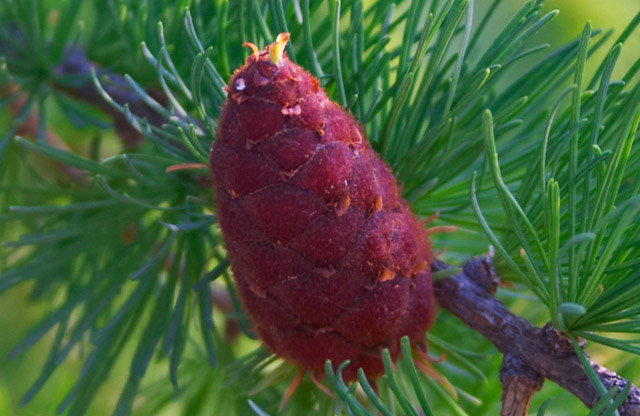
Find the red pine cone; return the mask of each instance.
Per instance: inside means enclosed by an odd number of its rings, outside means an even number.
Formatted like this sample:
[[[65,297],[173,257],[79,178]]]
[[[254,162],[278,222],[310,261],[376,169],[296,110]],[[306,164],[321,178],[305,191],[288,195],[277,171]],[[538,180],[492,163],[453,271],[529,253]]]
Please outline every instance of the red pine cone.
[[[375,154],[352,115],[328,98],[314,77],[282,55],[289,34],[282,34],[262,52],[249,43],[255,53],[231,77],[210,160],[220,225],[242,304],[253,320],[257,334],[274,353],[319,376],[324,373],[324,362],[329,358],[336,367],[346,359],[352,360],[342,373],[346,380],[356,379],[356,370],[361,366],[370,378],[383,373],[381,350],[388,347],[394,360],[399,355],[399,339],[407,334],[413,343],[422,340],[434,316],[434,300],[430,273],[431,253],[429,241],[422,226],[402,199],[391,171]]]

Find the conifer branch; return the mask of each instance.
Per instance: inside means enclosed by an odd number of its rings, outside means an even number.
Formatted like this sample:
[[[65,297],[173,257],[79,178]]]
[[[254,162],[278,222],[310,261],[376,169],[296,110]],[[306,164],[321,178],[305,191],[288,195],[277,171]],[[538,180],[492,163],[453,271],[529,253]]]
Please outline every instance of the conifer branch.
[[[91,79],[91,71],[92,67],[105,81],[102,85],[116,103],[123,105],[127,104],[131,113],[141,118],[146,118],[151,125],[159,126],[165,122],[165,118],[148,105],[131,87],[122,76],[108,70],[103,69],[98,65],[90,61],[79,47],[73,47],[68,53],[67,58],[55,70],[58,75],[74,76],[86,81],[71,86],[55,84],[51,86],[59,89],[73,97],[97,108],[112,118],[115,131],[127,148],[136,147],[145,138],[128,121],[125,115],[106,102],[94,85]],[[163,94],[151,90],[147,91],[155,100],[166,106],[167,100]]]
[[[200,171],[184,169],[203,166],[217,128],[226,76],[247,57],[241,42],[269,43],[278,31],[292,31],[288,56],[317,75],[334,99],[338,96],[365,126],[374,150],[381,151],[404,187],[405,198],[419,216],[442,211],[441,223],[486,233],[502,255],[557,320],[541,329],[509,311],[494,295],[499,281],[488,256],[468,261],[462,272],[438,261],[433,266],[442,279],[434,283],[441,306],[494,344],[504,355],[501,371],[503,415],[527,415],[533,395],[548,378],[576,396],[597,414],[640,415],[640,391],[635,385],[587,359],[579,336],[625,352],[640,354],[638,339],[610,338],[596,333],[640,334],[638,252],[640,183],[632,180],[638,176],[637,128],[640,117],[639,60],[618,80],[611,75],[623,43],[640,24],[640,13],[628,24],[591,81],[581,81],[586,59],[606,43],[611,33],[588,29],[578,39],[544,55],[534,36],[558,12],[542,13],[542,0],[526,0],[509,22],[493,12],[503,7],[495,0],[477,26],[471,0],[394,1],[343,0],[328,12],[320,2],[277,1],[244,1],[159,7],[142,0],[139,8],[95,2],[96,23],[87,34],[75,28],[81,1],[52,2],[0,1],[0,85],[20,86],[8,96],[0,92],[0,107],[7,104],[10,122],[0,137],[0,245],[0,271],[0,293],[31,280],[34,299],[56,298],[50,313],[11,352],[16,357],[57,325],[57,334],[42,372],[21,401],[28,403],[75,347],[91,346],[76,384],[62,401],[58,411],[83,415],[125,350],[134,357],[115,412],[153,414],[177,396],[167,379],[146,391],[143,411],[133,402],[154,357],[166,358],[170,380],[180,387],[184,408],[208,414],[249,414],[275,414],[280,393],[278,381],[292,369],[262,347],[246,354],[246,342],[232,342],[247,326],[221,248],[210,184]],[[416,392],[423,414],[431,414],[421,387],[434,394],[437,414],[445,407],[460,415],[473,405],[492,410],[497,398],[494,388],[475,398],[476,380],[496,381],[496,374],[486,373],[486,355],[447,343],[465,329],[458,325],[429,331],[432,352],[449,354],[441,375],[466,374],[445,390],[431,378],[411,377],[404,367],[413,367],[409,343],[396,373],[387,352],[387,370],[378,396],[362,371],[358,380],[372,404],[365,410],[354,396],[356,384],[346,385],[339,372],[330,376],[333,393],[344,402],[347,414],[417,412]],[[47,116],[51,94],[70,123],[113,130],[128,149],[147,139],[146,146],[99,161],[103,135],[97,133],[88,158],[57,142]],[[29,152],[49,156],[57,169],[82,172],[82,187],[70,180],[58,186],[25,166]],[[311,397],[318,414],[335,413],[336,401],[304,381],[286,413],[307,414]],[[463,259],[486,243],[476,235],[447,239],[449,252]],[[569,232],[563,203],[568,192],[577,192],[574,227]],[[352,21],[327,39],[326,27],[348,17]],[[467,186],[475,171],[480,171],[470,207]],[[524,73],[520,59],[536,54],[538,61]],[[498,192],[483,185],[489,167]],[[567,292],[560,291],[564,270],[571,270]],[[560,87],[575,74],[576,83],[560,93]],[[570,139],[579,144],[578,152],[565,148]],[[498,29],[495,37],[483,30],[488,25]],[[562,106],[566,96],[573,97],[570,108]],[[225,283],[206,286],[219,276]],[[19,133],[36,141],[12,138]],[[448,396],[459,391],[460,403]],[[218,331],[224,313],[224,333]],[[578,181],[585,185],[568,191]],[[202,339],[191,336],[198,328]]]
[[[24,136],[33,139],[37,139],[40,122],[40,116],[37,109],[33,109],[16,131],[17,135]],[[81,170],[65,164],[61,163],[54,166],[62,172],[65,177],[74,182],[82,182],[85,178],[85,173]],[[65,151],[70,151],[69,148],[48,125],[44,134],[44,139],[47,144],[55,148]],[[18,118],[27,102],[27,97],[23,94],[19,94],[8,106],[9,112],[13,118]],[[15,84],[9,82],[0,92],[0,96],[18,93],[19,87]]]
[[[504,356],[500,371],[500,381],[503,387],[503,391],[501,399],[503,405],[501,411],[501,416],[527,416],[533,395],[542,388],[544,378],[530,366],[517,356],[507,352]]]
[[[146,118],[151,125],[160,127],[166,121],[164,117],[148,105],[121,75],[104,68],[89,60],[81,48],[67,44],[66,58],[54,69],[56,75],[75,79],[76,81],[64,84],[56,82],[49,83],[52,89],[60,91],[101,111],[110,117],[113,121],[113,128],[125,147],[130,148],[136,147],[144,140],[144,136],[130,124],[124,113],[115,108],[104,99],[91,80],[91,69],[94,69],[103,81],[103,87],[118,105],[128,105],[130,113],[142,119]],[[163,106],[167,105],[167,98],[160,92],[150,89],[146,92]],[[29,126],[35,124],[37,130],[37,114],[31,114],[30,118],[25,121],[22,128],[28,130],[27,134],[32,133]],[[17,99],[13,106],[12,111],[14,118],[25,103],[24,97]],[[18,93],[14,84],[7,89],[0,91],[0,97]]]
[[[501,372],[501,379],[505,392],[502,398],[504,408],[508,410],[521,409],[524,404],[527,408],[531,397],[537,390],[534,383],[528,390],[522,390],[523,379],[536,380],[535,374],[556,383],[580,399],[587,407],[592,408],[598,403],[600,397],[581,364],[568,338],[548,324],[541,328],[536,327],[523,318],[511,312],[494,296],[499,280],[494,270],[492,261],[489,255],[468,260],[461,272],[451,277],[436,281],[434,285],[439,305],[451,313],[494,344],[505,356]],[[589,362],[606,389],[616,386],[620,391],[630,382],[593,361]],[[640,416],[640,389],[632,384],[628,395],[618,409],[621,416]],[[433,263],[433,271],[439,271],[451,267],[440,261]],[[510,413],[503,410],[503,415],[527,414],[525,408],[525,413],[517,412]],[[529,394],[529,398],[515,393],[513,389]],[[512,365],[515,360],[522,360],[518,365]]]

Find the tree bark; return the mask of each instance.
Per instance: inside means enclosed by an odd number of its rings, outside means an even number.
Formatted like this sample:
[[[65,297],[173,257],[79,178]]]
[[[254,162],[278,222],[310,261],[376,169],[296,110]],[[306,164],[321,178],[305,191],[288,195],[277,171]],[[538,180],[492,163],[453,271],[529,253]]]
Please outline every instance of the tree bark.
[[[501,371],[501,381],[503,385],[503,415],[526,415],[531,397],[541,386],[544,379],[553,381],[574,395],[591,409],[598,401],[599,396],[581,364],[568,338],[548,324],[540,329],[507,309],[494,295],[499,282],[490,257],[484,256],[467,261],[460,273],[434,282],[436,296],[440,306],[451,313],[494,344],[505,356]],[[618,410],[621,416],[640,416],[640,390],[633,384],[630,392]],[[590,363],[607,389],[616,386],[621,390],[630,382],[596,363]],[[432,267],[434,271],[444,270],[451,266],[436,260]]]

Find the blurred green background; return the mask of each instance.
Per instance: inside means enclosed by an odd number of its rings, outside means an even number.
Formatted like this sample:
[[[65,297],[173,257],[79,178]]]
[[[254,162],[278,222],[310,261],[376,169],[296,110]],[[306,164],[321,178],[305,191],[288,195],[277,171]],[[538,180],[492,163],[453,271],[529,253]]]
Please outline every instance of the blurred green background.
[[[0,416],[37,416],[50,414],[59,404],[77,377],[81,368],[83,351],[76,349],[58,369],[37,396],[26,406],[20,406],[20,399],[38,376],[54,334],[50,333],[26,354],[15,360],[8,360],[7,356],[12,347],[47,313],[46,306],[29,301],[29,284],[23,284],[0,295]],[[560,9],[560,15],[549,24],[538,39],[551,44],[552,48],[576,38],[580,33],[585,22],[590,19],[594,28],[614,29],[614,39],[638,11],[640,4],[639,0],[547,0],[544,5],[547,10]],[[478,410],[478,414],[497,414],[501,389],[497,377],[500,361],[498,354],[477,335],[443,314],[436,325],[446,325],[452,329],[451,339],[467,339],[469,344],[478,344],[480,349],[495,352],[495,358],[481,365],[496,377],[475,388],[475,394],[489,402]],[[101,389],[90,410],[90,415],[107,415],[112,413],[126,375],[132,350],[120,357],[109,380]],[[543,401],[551,398],[546,415],[585,414],[584,407],[570,394],[547,381],[542,392],[536,395],[531,409],[534,415]],[[636,383],[640,382],[640,358],[600,347],[591,346],[586,349],[595,361],[619,372],[626,378]],[[546,312],[542,307],[532,307],[532,301],[522,301],[508,291],[501,291],[501,297],[511,309],[539,325],[545,324]],[[624,47],[613,78],[620,77],[638,56],[640,49],[640,36],[634,36]],[[88,141],[90,133],[67,130],[57,132],[72,145]],[[142,385],[165,377],[165,365],[151,365]],[[505,0],[500,17],[504,20],[523,3],[518,0]],[[475,14],[481,17],[491,1],[487,0],[475,1]],[[164,414],[178,414],[179,405],[166,408]],[[594,61],[600,61],[607,52],[604,48],[594,57]],[[532,62],[523,61],[521,65],[526,66]],[[486,39],[491,39],[490,30]],[[71,137],[65,137],[65,133],[69,133]]]

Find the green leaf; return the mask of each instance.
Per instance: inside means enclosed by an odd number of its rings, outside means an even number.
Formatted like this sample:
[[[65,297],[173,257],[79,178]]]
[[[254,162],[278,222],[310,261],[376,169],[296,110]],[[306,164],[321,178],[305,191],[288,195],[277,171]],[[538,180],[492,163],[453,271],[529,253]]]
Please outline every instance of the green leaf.
[[[250,399],[247,401],[251,408],[255,413],[258,416],[268,416],[270,415],[263,410],[256,404],[251,400]]]
[[[370,401],[383,416],[392,416],[391,412],[384,404],[380,398],[373,389],[369,383],[365,374],[361,367],[358,371],[358,380],[360,385]]]
[[[583,367],[588,376],[599,395],[603,395],[606,394],[606,390],[600,379],[588,360],[583,350],[579,345],[577,341],[573,335],[569,335],[573,348]]]
[[[97,174],[101,174],[114,177],[128,177],[129,173],[86,159],[82,158],[71,153],[50,146],[45,144],[35,143],[30,142],[19,136],[14,139],[15,143],[21,147],[34,152],[42,154],[48,157],[63,163],[63,164],[71,166]]]

